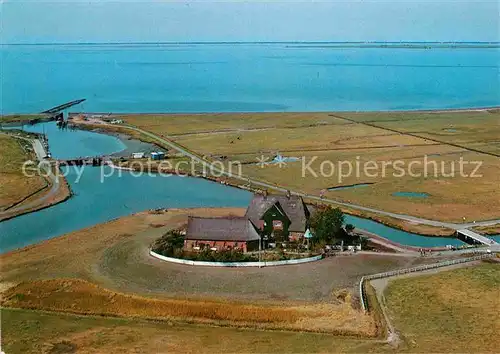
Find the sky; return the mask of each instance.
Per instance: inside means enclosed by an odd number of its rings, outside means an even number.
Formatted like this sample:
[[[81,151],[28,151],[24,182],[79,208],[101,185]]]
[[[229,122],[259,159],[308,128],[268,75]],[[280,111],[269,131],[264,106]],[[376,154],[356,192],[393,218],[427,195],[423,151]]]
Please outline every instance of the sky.
[[[53,1],[35,0],[1,0],[0,14],[2,25],[0,43],[135,42],[237,41],[500,41],[499,1],[475,0],[394,0],[294,1],[279,2],[275,1],[136,1],[78,0]]]

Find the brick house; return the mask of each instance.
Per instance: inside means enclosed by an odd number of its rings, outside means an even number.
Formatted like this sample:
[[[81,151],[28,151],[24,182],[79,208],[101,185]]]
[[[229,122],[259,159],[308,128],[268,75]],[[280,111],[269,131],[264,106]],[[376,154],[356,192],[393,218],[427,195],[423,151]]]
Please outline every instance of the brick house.
[[[263,235],[272,236],[278,231],[290,240],[297,240],[302,238],[308,228],[310,214],[301,197],[292,195],[283,196],[281,195],[255,195],[250,204],[246,212],[245,217],[249,219],[260,230]]]
[[[184,244],[184,250],[189,251],[198,251],[208,247],[213,250],[234,249],[240,249],[244,252],[254,251],[259,249],[260,236],[256,228],[248,218],[241,217],[221,218],[215,218],[189,217]]]

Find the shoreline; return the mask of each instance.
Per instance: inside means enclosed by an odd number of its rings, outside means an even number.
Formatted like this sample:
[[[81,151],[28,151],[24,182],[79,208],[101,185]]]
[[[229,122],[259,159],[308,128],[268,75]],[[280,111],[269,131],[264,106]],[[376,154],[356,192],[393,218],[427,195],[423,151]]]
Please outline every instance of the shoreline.
[[[0,223],[17,217],[39,211],[53,206],[66,201],[74,195],[67,180],[59,174],[54,174],[54,171],[51,166],[50,171],[50,175],[44,177],[45,183],[46,183],[44,187],[26,196],[21,200],[16,202],[0,212]],[[38,161],[41,162],[43,158],[41,156],[45,155],[45,152],[41,152],[37,150],[37,145],[43,148],[38,138],[31,140],[25,137],[14,137],[19,139],[28,140],[33,144],[33,149]],[[42,194],[31,200],[30,199],[38,194]],[[59,167],[54,167],[55,169],[59,169]]]
[[[282,111],[278,110],[266,111],[210,111],[188,112],[184,111],[174,112],[136,112],[132,111],[122,112],[116,112],[112,113],[108,112],[91,111],[87,112],[68,112],[68,118],[79,114],[102,115],[108,117],[114,117],[126,115],[204,115],[215,114],[219,115],[228,114],[257,114],[262,113],[297,114],[320,113],[335,113],[339,112],[346,113],[403,113],[407,112],[414,113],[432,113],[477,112],[500,109],[500,104],[498,105],[474,107],[450,108],[437,108],[423,109],[419,108],[413,109],[379,110],[322,110],[300,111]],[[9,122],[2,122],[2,117],[8,116],[19,115],[17,116],[44,114],[42,113],[18,113],[6,113],[0,114],[0,130],[2,126],[15,126],[24,124],[28,124],[31,119]],[[53,121],[55,119],[49,118],[42,118],[38,123]]]
[[[405,113],[439,113],[480,112],[500,109],[500,105],[496,105],[492,106],[471,107],[455,108],[418,109],[390,110],[323,110],[301,111],[237,111],[210,111],[188,112],[116,112],[112,113],[108,112],[69,112],[68,117],[81,114],[96,115],[102,115],[109,118],[114,117],[130,115],[142,115],[146,116],[157,115],[211,115],[215,114],[219,115],[232,114],[256,114],[265,113],[288,114],[299,114],[322,113]]]
[[[25,215],[33,213],[52,207],[61,203],[63,203],[69,199],[74,195],[70,185],[64,177],[58,177],[61,179],[57,182],[61,185],[59,188],[62,189],[61,194],[56,194],[53,201],[47,203],[43,203],[37,206],[16,212],[9,216],[8,210],[1,212],[8,216],[2,217],[0,215],[0,223],[6,221]],[[43,195],[36,200],[39,200],[46,197]],[[56,183],[52,181],[51,183]]]

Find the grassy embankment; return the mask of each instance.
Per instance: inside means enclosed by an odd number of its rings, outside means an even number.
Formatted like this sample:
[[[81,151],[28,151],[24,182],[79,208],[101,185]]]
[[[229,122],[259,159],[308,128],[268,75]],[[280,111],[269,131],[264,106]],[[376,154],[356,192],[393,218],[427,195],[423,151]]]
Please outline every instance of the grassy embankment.
[[[0,124],[3,123],[26,123],[26,124],[32,120],[37,119],[46,119],[50,118],[51,115],[41,113],[39,114],[16,114],[4,115],[0,115]]]
[[[390,316],[394,325],[402,334],[406,347],[401,350],[415,352],[497,352],[500,345],[500,339],[497,335],[500,331],[500,321],[498,315],[500,308],[499,292],[500,288],[500,263],[484,263],[478,266],[463,268],[424,276],[398,279],[391,282],[385,292],[385,296]]]
[[[278,306],[206,301],[194,301],[178,299],[154,299],[114,292],[82,280],[70,279],[58,279],[26,282],[10,288],[3,293],[2,306],[17,308],[31,309],[99,316],[112,316],[164,320],[176,320],[191,323],[209,324],[223,326],[244,327],[266,329],[282,329],[302,331],[320,332],[361,337],[372,337],[376,335],[376,329],[372,317],[351,307],[349,296],[343,304],[313,304],[297,306],[283,305]]]
[[[24,310],[2,309],[3,325],[3,348],[6,353],[21,353],[60,352],[76,350],[80,353],[108,353],[112,352],[133,353],[157,353],[162,352],[185,353],[218,353],[222,352],[241,353],[253,352],[258,353],[274,352],[278,353],[347,352],[377,352],[390,350],[385,344],[368,340],[334,336],[326,334],[308,333],[213,327],[206,325],[185,324],[163,321],[148,321],[139,319],[80,316]]]
[[[33,152],[28,150],[33,148],[29,142],[11,137],[0,133],[0,184],[3,188],[0,188],[0,211],[24,201],[28,201],[30,196],[35,197],[48,189],[50,182],[39,176],[33,177],[25,177],[22,171],[22,167],[25,161],[30,160],[37,161]]]
[[[14,138],[6,134],[0,134],[0,184],[2,187],[0,190],[0,221],[26,213],[42,209],[49,206],[63,201],[70,197],[71,193],[69,186],[64,178],[59,178],[59,186],[56,192],[52,191],[53,183],[52,179],[40,176],[32,166],[26,171],[33,176],[28,176],[24,175],[22,167],[25,162],[29,160],[37,163],[37,158],[33,150],[32,144],[27,140]],[[53,173],[56,172],[54,167]]]
[[[487,226],[475,227],[474,230],[486,235],[496,235],[500,234],[500,224],[493,224],[495,225]]]

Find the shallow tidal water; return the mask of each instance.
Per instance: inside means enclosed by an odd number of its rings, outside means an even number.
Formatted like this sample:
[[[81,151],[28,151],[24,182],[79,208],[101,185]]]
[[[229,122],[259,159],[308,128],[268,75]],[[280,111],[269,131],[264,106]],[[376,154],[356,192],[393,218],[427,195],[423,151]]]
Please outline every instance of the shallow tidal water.
[[[366,48],[300,43],[232,44],[179,44],[70,45],[1,45],[3,98],[0,109],[4,113],[25,113],[38,112],[71,100],[85,97],[87,101],[72,110],[92,112],[207,112],[268,111],[321,111],[434,109],[479,107],[500,105],[500,86],[498,82],[500,48]]]

